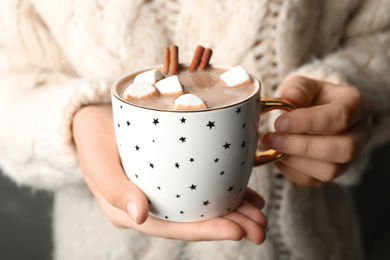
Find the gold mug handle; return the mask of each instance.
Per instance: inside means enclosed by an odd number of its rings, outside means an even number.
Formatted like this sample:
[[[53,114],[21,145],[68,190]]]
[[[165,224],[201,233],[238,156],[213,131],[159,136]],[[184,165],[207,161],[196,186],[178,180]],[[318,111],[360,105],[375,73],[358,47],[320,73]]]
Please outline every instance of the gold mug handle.
[[[261,115],[266,113],[272,110],[279,109],[290,111],[296,109],[294,106],[286,102],[279,98],[261,98]],[[268,149],[270,150],[256,152],[254,166],[258,166],[274,162],[286,156],[286,154],[277,151],[272,149]]]

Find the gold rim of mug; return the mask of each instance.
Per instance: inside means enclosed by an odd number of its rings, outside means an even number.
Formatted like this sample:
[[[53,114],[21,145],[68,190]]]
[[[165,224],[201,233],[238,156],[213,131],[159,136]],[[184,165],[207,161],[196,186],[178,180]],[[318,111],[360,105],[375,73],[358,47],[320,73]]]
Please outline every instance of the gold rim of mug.
[[[140,72],[147,71],[153,69],[162,68],[163,64],[152,66],[151,67],[129,73],[122,76],[113,83],[111,88],[111,92],[114,97],[123,103],[136,107],[143,109],[157,111],[161,112],[184,113],[193,113],[206,112],[220,110],[230,108],[244,103],[250,100],[256,96],[260,98],[260,93],[262,85],[261,81],[252,74],[247,72],[250,77],[256,84],[256,88],[253,93],[243,100],[233,104],[219,107],[203,109],[193,110],[181,110],[161,109],[148,107],[135,104],[121,97],[118,93],[118,87],[121,83],[132,75],[142,73]],[[234,68],[231,66],[214,64],[210,64],[211,67],[216,67],[228,69]],[[182,67],[188,67],[190,66],[187,62],[182,64],[178,64]]]

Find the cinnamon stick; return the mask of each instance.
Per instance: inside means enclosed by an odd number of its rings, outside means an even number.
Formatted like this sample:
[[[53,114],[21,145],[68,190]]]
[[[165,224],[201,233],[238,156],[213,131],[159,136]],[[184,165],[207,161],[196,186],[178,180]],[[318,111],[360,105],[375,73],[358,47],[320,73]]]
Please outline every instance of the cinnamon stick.
[[[166,76],[169,72],[170,60],[170,51],[168,47],[164,48],[164,59],[163,68],[163,72]]]
[[[203,46],[199,45],[198,45],[193,57],[193,59],[189,69],[189,72],[193,72],[193,71],[197,70],[198,67],[201,61],[205,48]]]
[[[206,48],[203,53],[200,64],[199,68],[202,70],[206,68],[209,64],[210,59],[212,54],[212,50],[210,48]]]
[[[174,45],[171,45],[170,48],[170,72],[172,75],[176,75],[178,72],[179,63],[178,62],[178,46]]]

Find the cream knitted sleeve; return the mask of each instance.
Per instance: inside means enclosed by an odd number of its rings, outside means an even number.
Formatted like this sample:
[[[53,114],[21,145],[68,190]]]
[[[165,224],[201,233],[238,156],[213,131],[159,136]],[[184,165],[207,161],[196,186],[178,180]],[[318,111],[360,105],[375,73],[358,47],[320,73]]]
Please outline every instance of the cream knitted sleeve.
[[[374,147],[390,140],[390,78],[389,74],[390,70],[390,15],[390,1],[365,1],[361,5],[348,25],[342,47],[335,52],[327,55],[321,60],[315,59],[299,68],[290,75],[301,75],[311,78],[329,81],[335,83],[342,83],[354,86],[358,88],[368,96],[373,106],[374,114],[372,122],[372,135],[369,146],[347,172],[335,181],[341,184],[353,184],[359,181],[362,172],[368,164],[370,151]]]
[[[41,21],[38,15],[27,1],[2,1],[0,6],[0,166],[3,172],[21,185],[30,185],[36,188],[55,189],[70,184],[81,183],[82,178],[78,168],[76,152],[72,139],[71,126],[73,114],[83,105],[94,103],[109,102],[109,95],[110,81],[103,79],[87,78],[79,79],[52,38],[49,31]]]

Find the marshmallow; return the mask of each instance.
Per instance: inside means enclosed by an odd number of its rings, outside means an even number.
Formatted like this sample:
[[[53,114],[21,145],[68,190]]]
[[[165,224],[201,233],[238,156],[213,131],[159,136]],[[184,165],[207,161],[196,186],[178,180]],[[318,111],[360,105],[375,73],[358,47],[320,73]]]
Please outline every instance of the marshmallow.
[[[206,103],[200,98],[197,96],[193,94],[185,94],[180,96],[174,101],[173,108],[173,109],[180,110],[199,109],[206,109],[207,107]]]
[[[177,76],[175,75],[163,79],[157,82],[156,83],[155,85],[159,92],[163,95],[168,95],[183,94],[183,92],[181,84]]]
[[[134,78],[134,83],[142,81],[147,82],[153,85],[159,80],[163,79],[163,75],[161,71],[157,69],[153,69],[139,74]]]
[[[239,66],[237,66],[233,68],[220,75],[220,78],[225,81],[226,84],[230,87],[234,87],[238,85],[244,84],[251,81],[249,80],[251,80],[249,76],[243,67]]]
[[[149,97],[158,95],[158,91],[157,90],[154,86],[149,83],[142,81],[131,84],[124,92],[123,95],[124,98],[143,99]]]

